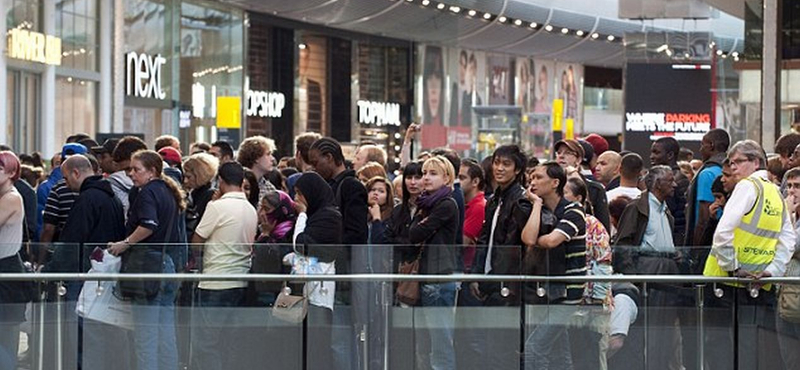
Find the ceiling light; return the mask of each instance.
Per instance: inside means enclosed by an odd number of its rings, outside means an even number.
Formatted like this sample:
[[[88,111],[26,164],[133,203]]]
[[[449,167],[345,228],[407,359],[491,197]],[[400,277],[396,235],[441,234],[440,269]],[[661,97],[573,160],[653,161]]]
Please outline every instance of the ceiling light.
[[[407,2],[411,3],[412,2],[415,0],[407,0]]]
[[[508,19],[504,16],[500,16],[498,19],[499,22],[501,23],[505,23],[507,20]]]
[[[717,50],[716,53],[719,57],[720,56],[723,54],[723,51],[721,50]]]
[[[545,28],[546,31],[551,32],[553,30],[553,26],[551,25],[546,25]]]
[[[492,16],[492,14],[490,13],[485,13],[483,16],[484,19],[489,20]]]
[[[577,30],[576,33],[576,35],[580,37],[584,36],[585,32],[584,34],[584,31],[580,30]]]
[[[514,24],[517,26],[521,26],[523,22],[521,22],[523,21],[518,19],[514,21]]]
[[[470,17],[473,17],[478,13],[474,10],[470,10],[469,9],[468,14]]]
[[[738,62],[739,61],[739,57],[738,56],[734,56],[734,61]]]
[[[437,6],[437,9],[442,10],[447,6],[443,3],[439,3]]]
[[[692,56],[688,53],[685,53],[684,56],[684,57],[688,59]]]
[[[610,41],[614,41],[615,39],[616,38],[612,35],[608,35],[607,40]]]
[[[569,29],[567,28],[562,28],[561,31],[562,34],[567,34],[569,33]]]
[[[424,6],[428,6],[430,4],[430,0],[422,0],[421,4]]]
[[[460,13],[461,9],[460,7],[456,6],[452,6],[448,9],[450,9],[450,11],[457,14],[458,13]]]
[[[592,39],[595,39],[599,38],[599,34],[597,33],[593,33],[591,36]]]
[[[535,22],[531,22],[529,26],[531,28],[535,28],[539,25]]]
[[[727,54],[723,54],[720,56],[724,59],[727,58]]]
[[[301,50],[305,50],[307,47],[307,45],[303,43],[302,43],[298,45],[298,48]]]
[[[734,57],[738,57],[739,55],[740,54],[736,51],[735,51],[730,54]]]
[[[667,44],[663,44],[657,48],[656,51],[657,52],[663,52],[668,49],[668,45]]]

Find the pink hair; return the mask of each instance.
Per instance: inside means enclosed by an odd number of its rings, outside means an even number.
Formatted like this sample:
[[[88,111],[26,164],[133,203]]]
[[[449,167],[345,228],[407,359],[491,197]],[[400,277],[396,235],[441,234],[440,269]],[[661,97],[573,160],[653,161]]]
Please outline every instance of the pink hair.
[[[14,172],[10,179],[13,181],[17,181],[20,177],[21,173],[20,168],[20,163],[18,158],[13,152],[9,151],[0,151],[0,167],[2,167],[6,173]]]

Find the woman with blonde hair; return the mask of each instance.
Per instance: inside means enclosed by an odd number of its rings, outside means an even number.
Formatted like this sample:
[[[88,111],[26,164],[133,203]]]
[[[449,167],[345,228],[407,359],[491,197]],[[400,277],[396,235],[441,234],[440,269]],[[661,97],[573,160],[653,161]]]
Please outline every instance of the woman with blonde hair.
[[[416,201],[418,210],[409,228],[409,241],[415,246],[413,251],[419,258],[419,274],[449,275],[455,271],[457,265],[456,238],[459,231],[459,209],[451,194],[456,175],[452,163],[444,156],[433,156],[423,163],[423,191]],[[455,323],[454,310],[435,308],[434,307],[455,307],[457,282],[436,283],[432,282],[421,282],[419,296],[423,307],[433,307],[428,309],[423,309],[423,316],[428,324],[430,337],[430,366],[435,369],[444,369],[455,368],[453,341],[453,331]]]
[[[212,155],[205,153],[199,153],[190,156],[183,164],[184,174],[184,188],[190,193],[187,200],[186,217],[187,240],[191,240],[195,230],[201,219],[209,202],[212,200],[215,190],[212,186],[212,182],[216,176],[219,164],[219,160]]]

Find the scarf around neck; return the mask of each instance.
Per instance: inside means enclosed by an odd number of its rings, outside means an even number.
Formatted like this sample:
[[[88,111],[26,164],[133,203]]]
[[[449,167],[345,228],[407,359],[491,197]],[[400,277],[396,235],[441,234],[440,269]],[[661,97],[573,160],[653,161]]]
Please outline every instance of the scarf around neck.
[[[444,198],[452,193],[452,188],[444,186],[432,193],[426,191],[421,194],[418,198],[416,202],[417,206],[422,210],[426,211],[430,211],[436,203],[440,200]]]

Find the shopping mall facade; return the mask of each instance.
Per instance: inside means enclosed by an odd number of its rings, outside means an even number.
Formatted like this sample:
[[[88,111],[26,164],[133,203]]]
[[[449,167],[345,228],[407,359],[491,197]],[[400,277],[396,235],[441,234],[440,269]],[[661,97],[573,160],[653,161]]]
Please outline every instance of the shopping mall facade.
[[[261,134],[275,138],[281,155],[292,154],[293,136],[311,130],[353,145],[365,141],[376,141],[396,157],[404,128],[411,122],[421,122],[427,131],[420,144],[424,149],[445,145],[480,158],[501,143],[514,142],[544,158],[554,137],[598,133],[608,138],[613,146],[637,150],[643,138],[666,135],[697,143],[705,130],[724,126],[737,139],[760,138],[761,133],[761,16],[751,2],[710,1],[716,8],[698,1],[682,1],[679,10],[624,6],[625,1],[559,2],[540,0],[475,1],[361,0],[352,2],[292,1],[69,0],[3,0],[8,42],[0,62],[0,81],[8,86],[0,91],[0,111],[6,119],[6,130],[0,130],[0,140],[21,152],[41,151],[50,156],[72,133],[83,132],[99,137],[139,134],[149,142],[163,133],[178,136],[186,147],[196,141],[230,140],[235,146],[244,137]],[[790,87],[797,83],[794,65],[784,63],[780,120],[775,132],[789,132],[799,99]]]

